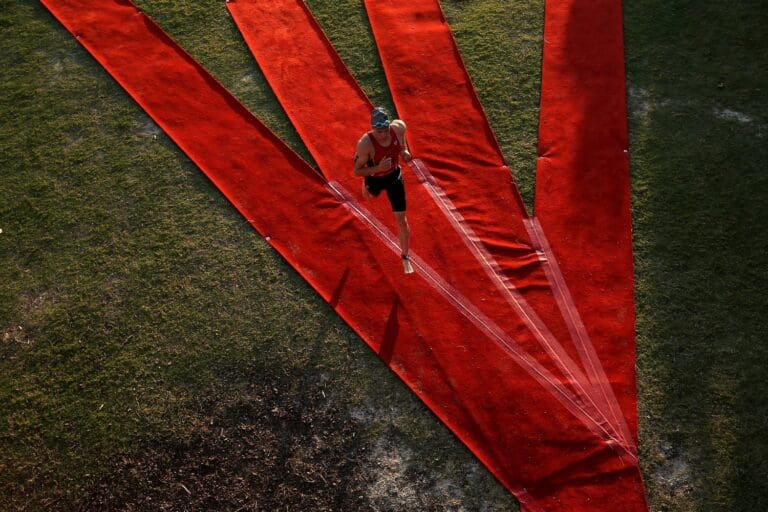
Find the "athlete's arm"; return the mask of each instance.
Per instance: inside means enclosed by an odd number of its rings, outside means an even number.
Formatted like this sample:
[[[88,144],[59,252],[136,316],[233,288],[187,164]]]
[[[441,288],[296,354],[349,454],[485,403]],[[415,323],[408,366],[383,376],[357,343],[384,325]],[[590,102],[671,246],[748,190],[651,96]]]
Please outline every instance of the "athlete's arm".
[[[409,162],[412,158],[405,136],[405,132],[407,128],[404,122],[400,119],[396,119],[392,121],[391,125],[394,130],[396,135],[400,141],[402,146],[401,155],[404,161]]]

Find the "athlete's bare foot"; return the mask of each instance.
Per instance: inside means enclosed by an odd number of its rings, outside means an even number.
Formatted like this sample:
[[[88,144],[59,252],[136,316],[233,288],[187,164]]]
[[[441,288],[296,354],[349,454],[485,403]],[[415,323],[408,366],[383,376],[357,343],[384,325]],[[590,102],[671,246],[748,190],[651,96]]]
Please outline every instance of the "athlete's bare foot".
[[[409,256],[405,254],[404,253],[401,257],[403,264],[404,273],[406,274],[410,274],[414,272],[413,268],[410,261]]]

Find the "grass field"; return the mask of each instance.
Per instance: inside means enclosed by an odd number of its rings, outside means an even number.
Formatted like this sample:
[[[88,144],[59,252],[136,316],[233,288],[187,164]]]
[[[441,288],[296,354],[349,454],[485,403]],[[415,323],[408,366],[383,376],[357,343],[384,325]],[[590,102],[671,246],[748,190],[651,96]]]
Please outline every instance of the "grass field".
[[[0,510],[442,510],[495,511],[516,509],[513,499],[250,227],[204,177],[50,15],[35,1],[0,0],[0,391]],[[768,319],[767,278],[768,226],[768,11],[760,0],[739,2],[638,0],[624,5],[632,159],[641,462],[652,511],[759,511],[768,503]],[[455,0],[442,2],[493,128],[528,203],[532,204],[543,10],[541,0]],[[294,149],[311,161],[266,84],[220,1],[144,0],[137,3]],[[312,0],[308,3],[371,99],[392,106],[360,0]]]

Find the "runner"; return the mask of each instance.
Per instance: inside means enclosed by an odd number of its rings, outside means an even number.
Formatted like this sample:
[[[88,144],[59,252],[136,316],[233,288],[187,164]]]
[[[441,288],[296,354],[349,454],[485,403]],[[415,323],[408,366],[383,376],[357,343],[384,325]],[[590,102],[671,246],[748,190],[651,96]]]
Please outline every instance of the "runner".
[[[404,271],[409,274],[413,272],[409,259],[409,243],[410,231],[406,215],[406,199],[404,185],[399,160],[401,156],[406,163],[412,159],[405,138],[406,125],[401,119],[390,120],[388,112],[382,107],[376,107],[371,114],[371,130],[363,135],[358,142],[354,160],[354,175],[364,177],[362,195],[366,200],[377,196],[385,189],[396,220]]]

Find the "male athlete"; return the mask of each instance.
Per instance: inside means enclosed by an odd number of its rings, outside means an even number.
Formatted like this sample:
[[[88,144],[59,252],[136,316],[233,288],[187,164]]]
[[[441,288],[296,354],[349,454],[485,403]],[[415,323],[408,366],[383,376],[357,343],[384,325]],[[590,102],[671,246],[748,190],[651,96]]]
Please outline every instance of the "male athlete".
[[[371,130],[363,135],[358,142],[354,159],[354,175],[364,177],[362,192],[364,198],[368,199],[379,195],[382,190],[386,191],[395,216],[405,274],[414,272],[409,260],[409,241],[410,231],[406,216],[406,196],[399,161],[400,155],[406,163],[412,159],[405,140],[406,125],[402,120],[395,119],[390,122],[388,113],[383,107],[376,107],[371,114]]]

